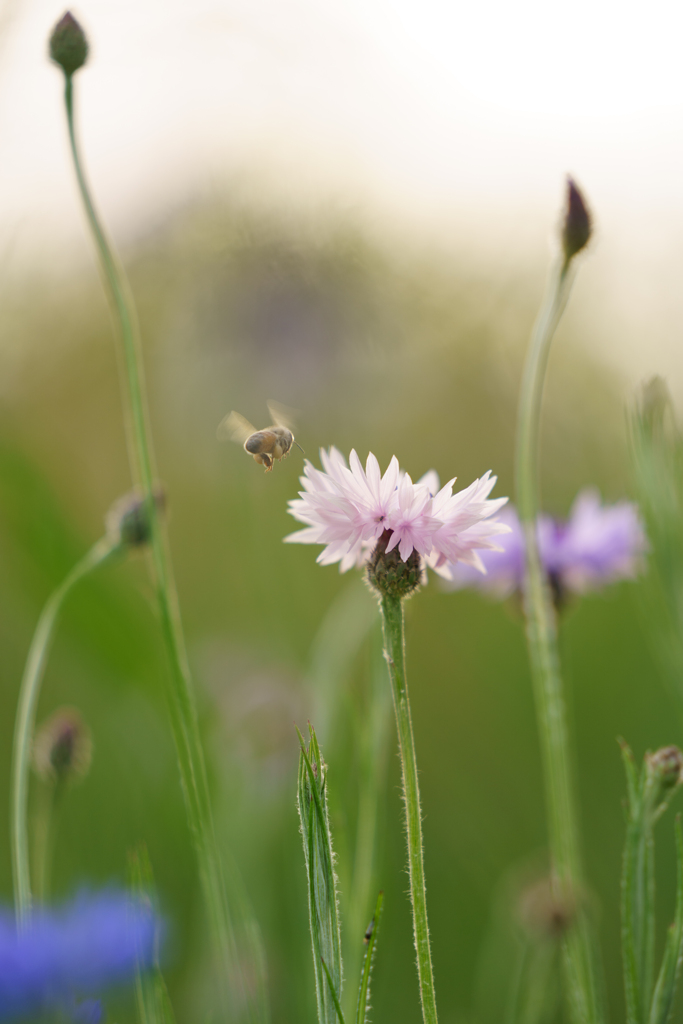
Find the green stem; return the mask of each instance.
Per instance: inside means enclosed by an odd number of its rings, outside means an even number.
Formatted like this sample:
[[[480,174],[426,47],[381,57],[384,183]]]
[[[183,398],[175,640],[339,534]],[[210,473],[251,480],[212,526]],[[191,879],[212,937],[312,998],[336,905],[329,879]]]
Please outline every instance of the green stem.
[[[367,923],[374,883],[377,838],[382,829],[381,792],[386,772],[391,699],[386,687],[386,667],[379,628],[371,636],[372,651],[367,690],[367,703],[358,714],[355,729],[358,744],[359,772],[359,792],[355,847],[349,897],[346,906],[347,933],[350,937],[346,959],[348,974],[352,978],[359,974],[363,948],[359,940]],[[356,993],[349,986],[347,1017],[351,1019],[355,1006]]]
[[[96,543],[51,596],[42,611],[31,643],[20,688],[13,744],[10,826],[12,841],[12,861],[15,909],[18,923],[25,926],[31,911],[32,899],[30,877],[28,832],[28,792],[29,768],[36,710],[46,663],[57,620],[65,599],[79,581],[99,566],[119,553],[118,544],[105,537]]]
[[[69,134],[75,170],[82,199],[100,260],[103,277],[119,329],[127,388],[128,436],[130,459],[134,477],[138,478],[145,502],[150,529],[150,542],[154,579],[162,633],[171,670],[167,679],[167,699],[190,829],[197,854],[200,877],[213,935],[228,975],[223,979],[253,1020],[265,1019],[265,1008],[252,1005],[252,997],[243,975],[227,901],[220,857],[214,827],[207,776],[197,717],[193,687],[180,617],[172,566],[163,529],[153,496],[154,462],[146,402],[138,325],[124,272],[118,263],[98,219],[82,168],[74,127],[72,78],[66,75],[65,99]]]
[[[424,1024],[437,1024],[437,1016],[428,929],[418,777],[405,668],[403,605],[400,598],[382,594],[380,606],[382,614],[385,654],[390,676],[400,749],[406,818],[410,884],[417,963]]]
[[[539,511],[539,443],[542,396],[552,338],[569,296],[572,278],[570,261],[560,260],[552,272],[545,300],[534,330],[522,382],[518,418],[516,465],[517,505],[525,537],[526,567],[524,598],[528,640],[543,764],[553,882],[556,898],[575,912],[575,923],[568,930],[564,943],[564,960],[571,1004],[576,1021],[592,1023],[602,1019],[597,990],[593,949],[587,921],[580,905],[582,897],[582,877],[576,803],[570,766],[569,741],[559,662],[555,615],[547,579],[538,550],[536,524]]]
[[[34,820],[34,831],[33,844],[34,850],[33,865],[35,881],[34,886],[34,896],[38,903],[45,904],[49,898],[53,856],[57,823],[65,785],[59,780],[55,781],[45,781]]]

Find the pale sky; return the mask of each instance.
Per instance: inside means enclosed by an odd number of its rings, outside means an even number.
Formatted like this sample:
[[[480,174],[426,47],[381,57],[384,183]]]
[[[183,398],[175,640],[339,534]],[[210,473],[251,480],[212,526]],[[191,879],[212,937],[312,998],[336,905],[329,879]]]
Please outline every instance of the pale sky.
[[[472,251],[509,265],[520,256],[542,267],[561,198],[564,175],[571,171],[586,192],[596,217],[596,240],[583,272],[583,300],[596,309],[594,340],[605,357],[626,366],[630,380],[663,371],[683,398],[683,291],[679,283],[683,266],[683,4],[666,2],[507,0],[229,0],[81,0],[73,9],[91,40],[91,61],[77,77],[79,126],[90,178],[113,235],[123,238],[194,190],[223,189],[235,180],[256,198],[262,188],[298,202],[316,202],[430,241]],[[46,60],[46,38],[64,9],[50,0],[5,0],[5,27],[0,58],[0,218],[21,251],[81,251],[87,245],[68,161],[61,98],[61,73]]]

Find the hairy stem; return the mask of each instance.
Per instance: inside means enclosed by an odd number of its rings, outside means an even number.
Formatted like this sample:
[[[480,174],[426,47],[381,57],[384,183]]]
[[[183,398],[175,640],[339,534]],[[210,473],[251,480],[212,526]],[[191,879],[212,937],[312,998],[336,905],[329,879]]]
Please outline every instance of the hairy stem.
[[[401,599],[383,593],[381,600],[385,655],[389,671],[398,732],[405,806],[408,847],[409,873],[417,963],[424,1024],[437,1024],[437,1017],[427,915],[420,805],[417,766],[405,669],[403,608]]]

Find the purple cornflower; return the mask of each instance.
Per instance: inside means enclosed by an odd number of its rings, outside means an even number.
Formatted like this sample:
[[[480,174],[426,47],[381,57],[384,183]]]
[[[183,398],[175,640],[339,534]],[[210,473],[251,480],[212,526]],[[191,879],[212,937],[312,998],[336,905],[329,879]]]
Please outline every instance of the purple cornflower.
[[[634,578],[641,567],[647,547],[645,532],[635,503],[624,501],[611,505],[602,505],[598,492],[591,488],[578,493],[566,522],[542,514],[538,520],[538,540],[540,556],[553,588],[560,599],[568,593],[581,594],[619,580]],[[474,587],[502,598],[521,589],[524,575],[524,542],[522,530],[516,511],[511,507],[501,512],[500,521],[510,526],[510,532],[499,541],[500,552],[487,551],[480,554],[486,570],[486,576],[472,571],[470,567],[461,563],[449,565],[451,583],[455,588]]]
[[[414,550],[426,565],[450,579],[450,565],[457,560],[466,562],[476,570],[484,571],[478,551],[498,548],[497,536],[508,532],[509,526],[491,518],[506,502],[507,498],[487,499],[497,480],[489,472],[462,491],[452,494],[453,478],[440,490],[437,474],[431,471],[415,483],[401,470],[395,456],[383,476],[374,454],[369,453],[364,470],[355,450],[350,453],[349,464],[336,448],[320,452],[324,471],[318,470],[306,459],[300,497],[289,502],[289,512],[306,528],[284,538],[287,542],[325,544],[316,561],[324,565],[340,562],[340,572],[365,564],[382,536],[388,531],[387,554],[396,548],[405,563]]]
[[[102,1008],[96,1000],[76,1001],[82,997],[97,995],[110,986],[132,982],[137,968],[143,969],[152,963],[159,921],[150,906],[124,892],[108,890],[95,894],[84,894],[58,908],[35,908],[26,930],[18,931],[13,916],[7,911],[0,913],[0,1021],[20,1021],[26,1017],[59,1010],[69,1015],[73,1021],[93,1023],[102,1019]]]

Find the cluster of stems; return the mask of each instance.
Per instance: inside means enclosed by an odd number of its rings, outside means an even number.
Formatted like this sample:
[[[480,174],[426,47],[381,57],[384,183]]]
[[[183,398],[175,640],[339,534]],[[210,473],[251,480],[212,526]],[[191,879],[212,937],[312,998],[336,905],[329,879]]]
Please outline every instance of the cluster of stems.
[[[161,629],[168,657],[166,693],[189,825],[196,852],[207,913],[221,965],[220,974],[226,1007],[229,1002],[253,1023],[267,1019],[260,977],[248,983],[241,965],[250,957],[258,975],[261,962],[259,939],[252,919],[244,931],[252,948],[239,949],[234,922],[229,909],[219,850],[214,828],[207,775],[169,550],[154,485],[156,473],[146,399],[139,333],[132,298],[124,275],[98,217],[83,170],[74,123],[74,75],[85,62],[89,50],[82,29],[68,12],[55,28],[50,43],[51,56],[64,70],[66,118],[75,174],[119,336],[128,446],[133,480],[140,493]],[[33,639],[21,687],[14,741],[11,822],[13,876],[16,912],[20,925],[27,923],[32,903],[27,817],[29,764],[40,685],[57,619],[65,598],[84,576],[122,551],[127,546],[122,536],[106,536],[86,555],[47,602]]]

